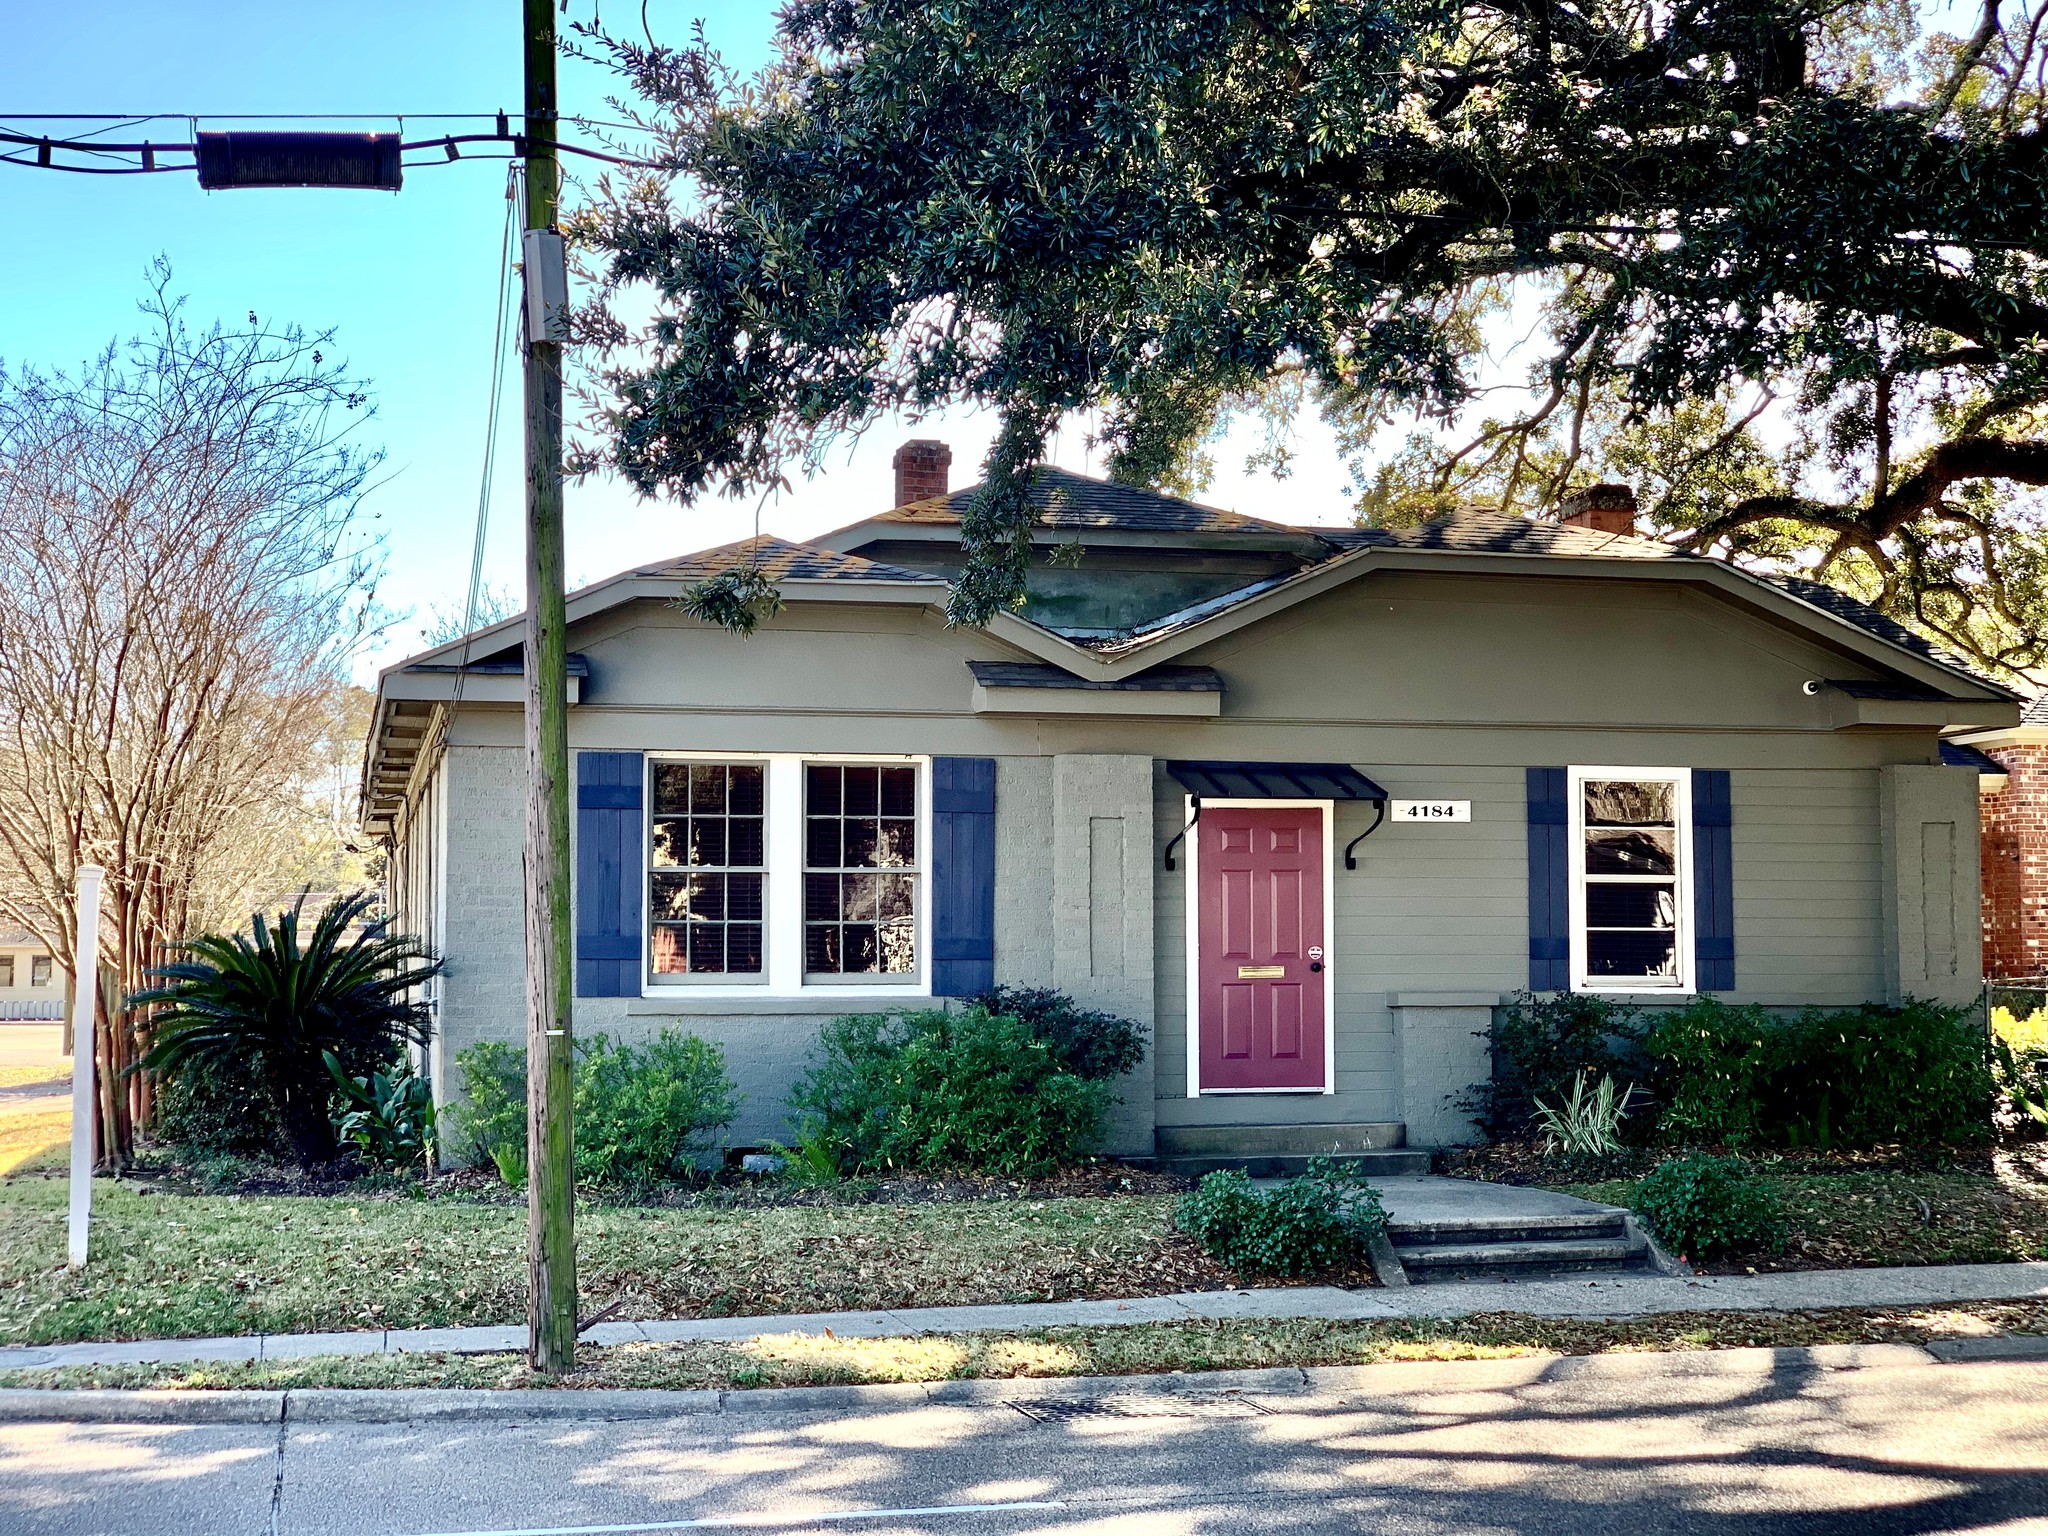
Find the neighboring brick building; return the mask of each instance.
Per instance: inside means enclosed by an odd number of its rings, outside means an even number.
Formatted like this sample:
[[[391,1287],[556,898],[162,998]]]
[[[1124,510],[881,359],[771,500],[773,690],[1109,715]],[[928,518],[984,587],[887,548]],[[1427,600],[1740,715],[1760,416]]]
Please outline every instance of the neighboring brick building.
[[[2032,702],[2018,726],[1962,733],[1944,744],[1944,758],[1957,765],[1972,765],[1980,768],[1981,890],[1985,977],[1996,982],[2048,978],[2048,693]],[[1963,753],[1982,760],[1966,764]]]

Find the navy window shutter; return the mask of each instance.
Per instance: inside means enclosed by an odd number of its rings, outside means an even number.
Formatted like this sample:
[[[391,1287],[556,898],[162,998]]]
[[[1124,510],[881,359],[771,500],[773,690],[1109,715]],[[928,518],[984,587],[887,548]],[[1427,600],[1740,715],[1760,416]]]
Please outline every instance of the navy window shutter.
[[[1567,800],[1567,771],[1562,768],[1528,768],[1527,781],[1529,991],[1567,991],[1570,986],[1569,885],[1569,818]]]
[[[933,848],[932,859],[932,986],[938,996],[971,996],[994,986],[996,760],[942,757],[932,761]]]
[[[643,753],[578,752],[575,933],[576,996],[640,996],[642,989],[643,842]]]
[[[1699,991],[1730,991],[1735,989],[1734,917],[1732,869],[1732,811],[1730,775],[1726,770],[1694,770],[1692,777],[1692,845],[1694,866],[1695,983]]]

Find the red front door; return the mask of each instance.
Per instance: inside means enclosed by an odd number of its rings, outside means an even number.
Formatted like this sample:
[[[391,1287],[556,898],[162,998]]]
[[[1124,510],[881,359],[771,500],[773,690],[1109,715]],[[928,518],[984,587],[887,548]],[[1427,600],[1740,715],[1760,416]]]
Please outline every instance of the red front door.
[[[1324,811],[1316,807],[1204,808],[1197,824],[1199,1073],[1201,1090],[1322,1090],[1325,1086]]]

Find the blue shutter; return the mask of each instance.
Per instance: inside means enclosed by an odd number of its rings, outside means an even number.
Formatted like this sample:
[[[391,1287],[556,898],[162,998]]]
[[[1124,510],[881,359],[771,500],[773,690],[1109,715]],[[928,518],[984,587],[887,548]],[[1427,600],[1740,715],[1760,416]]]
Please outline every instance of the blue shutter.
[[[1569,893],[1567,775],[1564,768],[1530,768],[1526,770],[1527,794],[1529,958],[1529,991],[1568,991],[1570,984]]]
[[[1734,921],[1732,867],[1732,801],[1728,770],[1694,770],[1692,777],[1692,846],[1694,863],[1695,981],[1699,991],[1730,991],[1735,989]]]
[[[578,756],[576,871],[576,994],[581,997],[641,995],[643,880],[643,754],[628,752],[579,752]]]
[[[934,758],[933,762],[932,967],[933,993],[942,996],[968,996],[990,989],[994,983],[996,761],[990,758]]]

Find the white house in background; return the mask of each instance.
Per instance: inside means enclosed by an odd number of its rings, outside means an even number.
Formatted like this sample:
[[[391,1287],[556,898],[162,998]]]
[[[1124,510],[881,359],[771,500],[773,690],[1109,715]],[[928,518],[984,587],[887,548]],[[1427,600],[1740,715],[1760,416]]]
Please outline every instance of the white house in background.
[[[47,946],[25,930],[0,928],[0,1021],[29,1020],[59,1020],[63,1017],[64,979]]]

